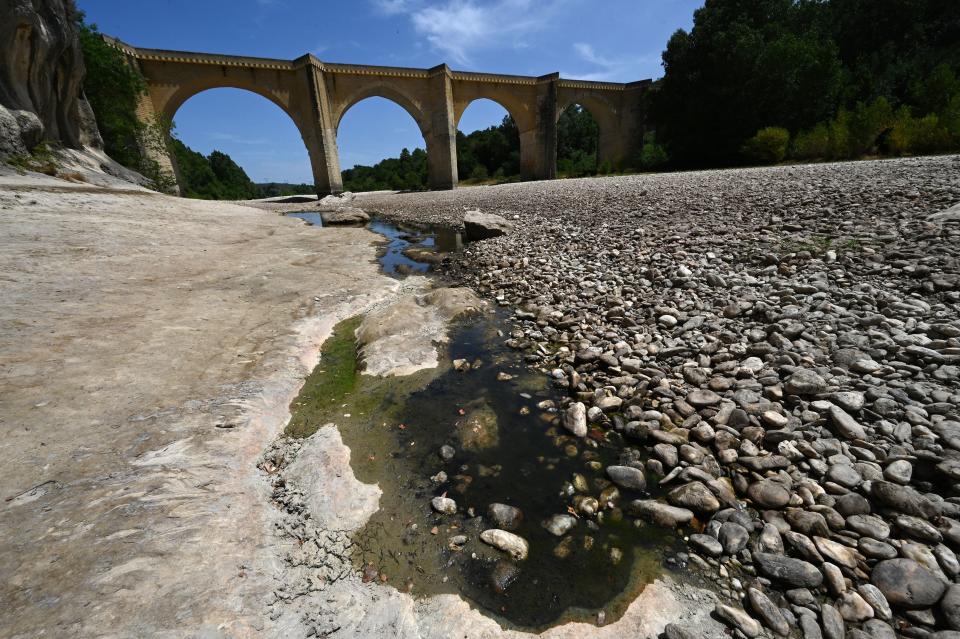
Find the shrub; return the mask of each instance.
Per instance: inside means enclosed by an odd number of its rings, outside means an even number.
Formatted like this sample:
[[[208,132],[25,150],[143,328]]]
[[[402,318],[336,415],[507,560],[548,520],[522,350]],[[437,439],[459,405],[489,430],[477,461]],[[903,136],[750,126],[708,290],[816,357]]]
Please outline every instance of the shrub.
[[[930,114],[920,118],[912,117],[908,108],[904,107],[898,110],[895,122],[887,141],[887,147],[889,152],[902,155],[907,154],[918,154],[944,152],[955,148],[960,141],[953,135],[948,127],[951,123],[941,123],[940,118],[935,114]]]
[[[947,130],[953,139],[954,146],[960,146],[960,92],[957,95],[953,96],[942,112],[940,119],[942,124]]]
[[[877,151],[878,141],[882,134],[893,126],[894,118],[893,110],[886,98],[880,97],[868,104],[859,101],[849,119],[849,133],[847,157],[856,157]]]
[[[648,170],[656,169],[666,164],[669,158],[664,146],[651,142],[647,142],[643,144],[640,154],[639,164],[641,169]]]
[[[761,129],[752,137],[745,142],[741,148],[741,152],[749,159],[764,164],[772,164],[782,161],[785,156],[790,137],[789,132],[781,127],[766,127]]]
[[[827,127],[828,133],[828,149],[827,156],[831,159],[842,159],[850,156],[850,144],[849,113],[844,109],[840,109],[834,119],[828,123]]]
[[[821,123],[809,130],[800,133],[795,136],[791,150],[791,156],[798,159],[809,160],[823,159],[828,156],[830,144],[829,131],[826,125]]]
[[[84,92],[94,112],[107,154],[124,166],[136,170],[141,169],[141,155],[139,147],[139,140],[143,127],[136,115],[137,105],[141,96],[146,92],[146,84],[142,77],[129,65],[124,54],[108,45],[103,39],[96,26],[83,24],[81,15],[78,23],[80,40],[87,72],[84,82]]]
[[[58,164],[48,141],[42,139],[28,154],[22,155],[14,155],[7,158],[6,163],[20,172],[31,171],[42,173],[52,176],[58,175]]]

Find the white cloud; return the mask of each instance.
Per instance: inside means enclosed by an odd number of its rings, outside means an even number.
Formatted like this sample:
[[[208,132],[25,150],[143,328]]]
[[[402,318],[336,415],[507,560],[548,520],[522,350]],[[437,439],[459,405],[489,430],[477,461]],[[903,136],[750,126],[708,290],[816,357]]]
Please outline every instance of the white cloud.
[[[658,55],[608,57],[597,52],[592,45],[579,41],[572,46],[578,57],[596,69],[585,73],[561,73],[562,77],[584,80],[629,82],[644,78],[644,70],[659,60]]]
[[[473,0],[446,0],[429,6],[421,0],[373,0],[379,12],[389,15],[407,15],[417,33],[425,39],[433,49],[449,56],[452,62],[459,64],[469,64],[476,51],[507,45],[513,46],[525,36],[548,25],[554,11],[571,0],[495,0],[484,2]]]

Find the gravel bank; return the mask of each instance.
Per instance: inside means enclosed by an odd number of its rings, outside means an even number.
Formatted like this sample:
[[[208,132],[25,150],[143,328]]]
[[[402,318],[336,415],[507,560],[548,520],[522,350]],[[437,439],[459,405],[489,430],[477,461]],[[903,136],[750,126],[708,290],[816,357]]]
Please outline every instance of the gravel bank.
[[[691,531],[689,562],[714,578],[727,601],[715,613],[744,637],[799,628],[808,637],[926,636],[960,628],[957,612],[960,528],[960,210],[942,213],[960,202],[960,157],[947,157],[530,183],[435,193],[359,195],[353,204],[395,220],[459,226],[467,209],[478,208],[518,221],[510,235],[471,245],[446,266],[449,274],[514,311],[515,327],[508,340],[569,394],[558,414],[582,414],[568,406],[584,403],[591,438],[616,430],[628,439],[621,462],[670,487],[666,503],[632,502],[624,510],[661,523],[684,510],[705,524]]]

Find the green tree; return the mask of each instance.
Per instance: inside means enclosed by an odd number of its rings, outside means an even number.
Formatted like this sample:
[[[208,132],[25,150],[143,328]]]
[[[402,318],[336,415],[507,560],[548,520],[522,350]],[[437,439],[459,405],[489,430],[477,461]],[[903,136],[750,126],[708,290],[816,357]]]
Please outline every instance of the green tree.
[[[786,129],[779,127],[766,127],[761,129],[752,137],[745,142],[741,150],[749,160],[764,164],[772,164],[782,161],[786,155],[787,148],[789,143],[790,135]]]
[[[557,122],[557,170],[559,174],[569,176],[591,175],[597,172],[597,156],[599,136],[599,126],[589,110],[578,104],[573,104],[564,109]]]
[[[174,136],[171,140],[171,147],[179,170],[180,184],[183,194],[187,197],[203,199],[228,200],[255,199],[263,196],[260,188],[253,184],[245,172],[226,154],[215,150],[207,157],[191,149]]]
[[[663,55],[665,74],[654,96],[653,110],[660,137],[668,144],[672,159],[684,165],[729,164],[737,159],[742,143],[762,127],[772,123],[793,130],[811,125],[829,115],[835,107],[842,75],[837,49],[828,32],[825,17],[812,0],[707,0],[704,6],[695,12],[693,29],[688,33],[681,30],[672,36]]]
[[[130,66],[122,53],[111,47],[104,41],[95,24],[85,25],[82,12],[78,17],[78,30],[87,73],[84,82],[84,92],[94,112],[107,154],[123,165],[136,170],[141,167],[141,156],[139,146],[139,137],[143,128],[136,115],[136,110],[139,99],[146,92],[146,84],[142,77]]]

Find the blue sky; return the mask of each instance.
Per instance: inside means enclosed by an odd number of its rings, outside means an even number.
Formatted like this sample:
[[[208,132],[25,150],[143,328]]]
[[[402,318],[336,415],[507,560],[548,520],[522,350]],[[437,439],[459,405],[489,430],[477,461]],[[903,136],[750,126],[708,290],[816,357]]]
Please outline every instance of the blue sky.
[[[136,46],[292,59],[309,52],[328,62],[429,67],[445,62],[455,69],[533,75],[560,72],[564,78],[629,81],[662,76],[660,55],[670,35],[678,28],[690,29],[693,12],[703,0],[154,0],[147,2],[124,0],[78,0],[78,5],[102,31]],[[178,137],[191,147],[206,154],[215,149],[229,153],[255,181],[311,182],[309,160],[296,127],[279,108],[258,95],[234,89],[215,89],[188,99],[175,116]],[[343,169],[397,155],[401,149],[425,146],[414,120],[398,106],[378,97],[360,102],[346,113],[337,135]],[[465,133],[499,122],[506,111],[492,102],[481,100],[470,104],[459,126]]]

